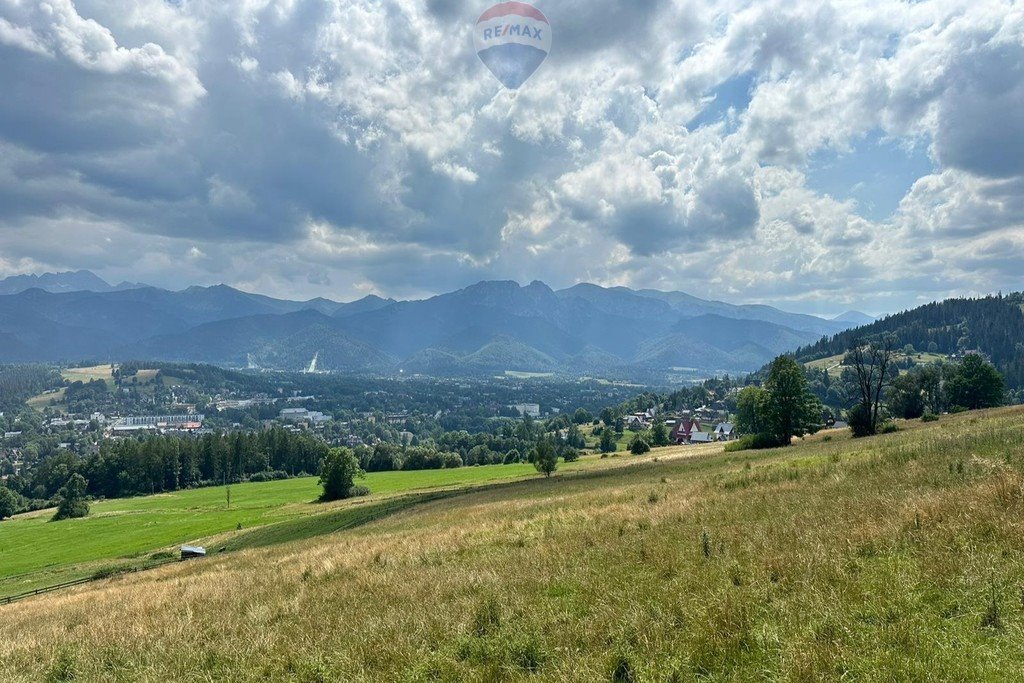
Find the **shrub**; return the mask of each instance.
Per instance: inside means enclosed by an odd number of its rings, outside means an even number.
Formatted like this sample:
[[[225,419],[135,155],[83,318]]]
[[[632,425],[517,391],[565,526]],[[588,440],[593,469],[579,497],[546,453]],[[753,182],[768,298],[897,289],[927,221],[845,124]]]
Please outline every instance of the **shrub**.
[[[742,437],[735,441],[727,443],[724,450],[727,452],[736,452],[746,450],[753,450],[774,448],[780,445],[775,439],[768,435],[764,434],[750,434]]]
[[[871,411],[870,407],[862,403],[858,403],[848,411],[848,422],[854,437],[859,438],[869,436],[876,433],[876,426],[872,424]]]
[[[878,433],[883,434],[889,434],[898,432],[900,430],[897,424],[893,422],[887,422],[879,428]]]
[[[920,418],[922,422],[935,422],[939,420],[939,416],[929,412],[927,412]]]
[[[100,568],[93,572],[91,576],[92,580],[100,580],[117,576],[127,571],[125,568],[116,566],[106,566]]]
[[[283,480],[288,478],[288,474],[284,471],[277,470],[271,471],[257,472],[249,477],[249,482],[259,483],[273,481]]]
[[[346,496],[350,498],[357,497],[364,497],[370,495],[371,491],[367,486],[361,485],[353,485],[348,491],[348,496]]]
[[[572,447],[569,447],[564,450],[562,455],[563,459],[566,463],[574,462],[579,460],[580,454],[576,448]]]
[[[641,455],[648,452],[652,449],[648,443],[641,435],[637,434],[632,440],[630,444],[630,452],[635,455]]]

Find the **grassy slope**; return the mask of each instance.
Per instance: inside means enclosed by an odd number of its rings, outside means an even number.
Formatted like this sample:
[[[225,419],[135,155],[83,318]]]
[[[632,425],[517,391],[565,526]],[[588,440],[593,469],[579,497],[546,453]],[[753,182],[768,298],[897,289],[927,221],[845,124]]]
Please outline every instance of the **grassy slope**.
[[[841,376],[843,368],[841,363],[846,354],[845,353],[806,362],[805,366],[817,369],[824,369],[828,372],[830,376],[837,377]],[[936,353],[921,352],[910,355],[910,358],[918,365],[926,365],[933,364],[949,359],[946,355]],[[896,359],[900,361],[906,360],[907,355],[899,351],[896,355]]]
[[[198,489],[145,497],[104,501],[93,504],[89,518],[51,523],[52,510],[19,516],[0,524],[0,597],[93,574],[96,570],[118,564],[135,565],[142,555],[239,528],[246,529],[322,512],[331,507],[313,503],[320,491],[315,477],[272,482],[243,484],[231,486],[231,506],[228,510],[224,487]],[[430,471],[370,473],[362,483],[370,487],[374,498],[415,490],[474,485],[538,475],[531,464],[517,464]],[[596,458],[587,458],[577,463],[560,465],[563,472],[600,465]]]
[[[1024,666],[1024,411],[1011,409],[955,417],[856,443],[837,432],[789,449],[670,460],[569,478],[531,481],[423,505],[352,531],[176,565],[0,608],[0,678],[13,681],[78,676],[77,680],[604,680],[629,669],[637,680],[923,680],[1015,680]]]

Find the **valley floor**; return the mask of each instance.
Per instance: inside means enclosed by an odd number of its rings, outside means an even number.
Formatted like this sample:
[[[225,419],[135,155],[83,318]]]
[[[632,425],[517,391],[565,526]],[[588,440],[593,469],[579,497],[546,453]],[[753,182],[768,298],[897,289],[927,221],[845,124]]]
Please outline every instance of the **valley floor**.
[[[230,681],[535,680],[654,681],[675,680],[1017,680],[1024,667],[1024,413],[1020,408],[950,416],[934,424],[906,423],[902,432],[854,442],[841,432],[825,433],[788,449],[653,459],[632,467],[609,467],[548,480],[532,479],[419,505],[349,531],[218,555],[0,607],[0,680],[221,680]]]

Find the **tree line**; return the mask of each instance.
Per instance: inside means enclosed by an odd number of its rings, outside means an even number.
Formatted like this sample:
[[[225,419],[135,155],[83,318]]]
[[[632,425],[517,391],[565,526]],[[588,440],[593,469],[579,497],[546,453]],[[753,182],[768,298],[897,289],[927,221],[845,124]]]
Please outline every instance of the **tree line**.
[[[1010,389],[1018,390],[1024,387],[1024,292],[973,299],[962,298],[933,303],[889,316],[864,327],[842,332],[796,351],[795,357],[803,362],[845,353],[859,343],[880,342],[890,335],[898,339],[901,346],[909,345],[917,352],[930,352],[948,355],[961,354],[971,350],[982,350],[1001,374]]]
[[[205,434],[200,437],[160,435],[149,435],[138,438],[100,441],[98,450],[84,458],[62,449],[42,459],[24,474],[10,477],[0,489],[8,514],[58,503],[73,478],[75,491],[80,485],[85,496],[111,498],[169,492],[183,489],[324,473],[321,466],[332,450],[324,440],[307,433],[274,428],[260,431]],[[546,455],[548,446],[564,461],[576,460],[584,443],[578,427],[566,419],[542,423],[527,417],[515,424],[505,424],[494,433],[472,435],[466,432],[449,432],[420,444],[400,445],[386,442],[344,450],[352,455],[359,471],[426,470],[469,466],[535,461],[539,444],[546,444],[541,451]]]
[[[850,429],[857,438],[897,428],[889,419],[896,417],[906,419],[929,418],[945,411],[974,410],[1002,405],[1006,399],[1005,382],[998,370],[977,353],[969,353],[958,363],[943,363],[915,366],[901,373],[897,364],[898,341],[893,334],[870,341],[857,340],[845,356],[843,373],[847,391],[853,402],[846,414]],[[817,376],[813,371],[809,373],[791,357],[779,356],[760,376],[764,378],[761,386],[749,386],[740,391],[737,399],[736,426],[744,436],[736,448],[765,448],[789,445],[793,438],[816,432],[825,425],[829,412],[812,389],[810,378]]]
[[[112,498],[174,491],[180,489],[237,482],[262,474],[276,472],[281,476],[315,473],[329,446],[321,441],[305,434],[294,434],[284,429],[276,428],[252,433],[241,432],[210,434],[198,438],[177,436],[147,436],[139,439],[107,440],[101,442],[97,451],[83,458],[67,451],[59,451],[37,464],[27,476],[10,477],[7,487],[25,498],[44,501],[51,500],[74,473],[82,475],[88,482],[87,491],[90,496]]]

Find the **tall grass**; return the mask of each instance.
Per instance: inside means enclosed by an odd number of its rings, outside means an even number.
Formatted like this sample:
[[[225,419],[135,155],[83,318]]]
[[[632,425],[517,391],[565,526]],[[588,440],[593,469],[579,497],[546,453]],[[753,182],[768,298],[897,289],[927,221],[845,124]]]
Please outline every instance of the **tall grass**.
[[[790,448],[651,463],[593,477],[518,483],[510,487],[431,502],[349,531],[224,555],[0,608],[0,680],[327,680],[733,681],[748,680],[1017,680],[1024,669],[1024,523],[1021,483],[1024,473],[1024,412],[1006,410],[904,426],[901,432],[862,440],[816,438]]]

